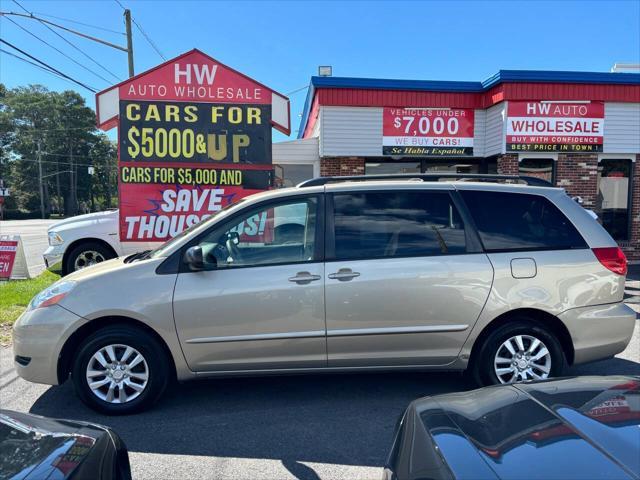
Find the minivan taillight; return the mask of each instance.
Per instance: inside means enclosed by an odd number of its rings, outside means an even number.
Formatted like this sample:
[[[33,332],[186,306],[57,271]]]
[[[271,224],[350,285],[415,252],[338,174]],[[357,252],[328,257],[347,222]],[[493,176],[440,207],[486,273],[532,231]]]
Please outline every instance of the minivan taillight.
[[[592,250],[596,257],[604,267],[613,272],[620,275],[627,275],[627,258],[619,247],[605,247],[603,248],[593,248]]]

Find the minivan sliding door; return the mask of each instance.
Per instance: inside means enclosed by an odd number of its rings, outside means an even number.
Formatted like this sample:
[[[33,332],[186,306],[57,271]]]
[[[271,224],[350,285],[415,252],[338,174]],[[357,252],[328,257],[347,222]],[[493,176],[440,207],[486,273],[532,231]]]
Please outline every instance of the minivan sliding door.
[[[335,367],[414,365],[445,365],[454,361],[482,309],[490,290],[493,271],[487,257],[481,251],[466,228],[451,195],[451,187],[443,184],[413,189],[335,192],[327,199],[329,211],[334,210],[327,222],[326,281],[325,285],[328,364]]]

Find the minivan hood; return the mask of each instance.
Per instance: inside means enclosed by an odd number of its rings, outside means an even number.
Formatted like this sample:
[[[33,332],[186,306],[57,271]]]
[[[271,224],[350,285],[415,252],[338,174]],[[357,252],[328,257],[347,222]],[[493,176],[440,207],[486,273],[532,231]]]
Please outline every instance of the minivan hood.
[[[121,268],[125,265],[124,261],[126,257],[119,257],[114,259],[108,260],[76,271],[64,277],[64,280],[80,281],[102,275]]]
[[[98,212],[74,216],[66,219],[61,220],[52,224],[48,229],[48,231],[56,231],[63,227],[68,227],[74,224],[87,221],[92,221],[117,220],[118,216],[118,210],[112,210],[108,211]]]

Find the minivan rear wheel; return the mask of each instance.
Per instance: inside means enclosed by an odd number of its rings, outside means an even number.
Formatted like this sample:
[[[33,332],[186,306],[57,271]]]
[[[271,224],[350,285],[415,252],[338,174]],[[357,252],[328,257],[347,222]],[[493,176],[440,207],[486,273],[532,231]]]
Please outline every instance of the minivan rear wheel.
[[[80,399],[91,408],[105,414],[113,415],[133,413],[149,407],[159,398],[167,386],[169,367],[165,352],[155,339],[141,329],[124,325],[103,328],[90,336],[81,346],[74,360],[72,372],[72,378],[75,390]]]
[[[487,337],[472,368],[476,369],[475,376],[483,385],[506,384],[529,380],[540,380],[561,375],[564,369],[565,359],[561,345],[553,333],[549,332],[545,327],[531,320],[525,319],[519,319],[500,326]]]

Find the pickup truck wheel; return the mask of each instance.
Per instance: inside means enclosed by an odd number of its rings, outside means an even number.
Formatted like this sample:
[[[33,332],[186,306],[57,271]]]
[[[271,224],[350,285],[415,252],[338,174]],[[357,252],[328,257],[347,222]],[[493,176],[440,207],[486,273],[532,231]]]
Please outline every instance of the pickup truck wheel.
[[[67,256],[65,264],[65,273],[71,273],[75,271],[116,257],[117,255],[108,247],[98,242],[83,242],[73,247]]]

